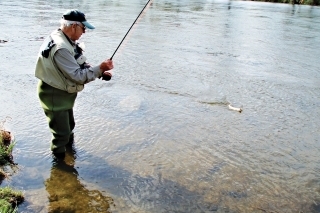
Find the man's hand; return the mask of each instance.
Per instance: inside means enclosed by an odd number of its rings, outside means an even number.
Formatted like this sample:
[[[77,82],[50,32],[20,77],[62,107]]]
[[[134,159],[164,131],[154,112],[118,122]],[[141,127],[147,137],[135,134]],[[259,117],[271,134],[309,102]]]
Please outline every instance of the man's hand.
[[[108,59],[104,61],[100,64],[100,69],[103,74],[106,70],[107,71],[113,69],[113,64],[112,60]]]
[[[100,69],[102,73],[102,79],[108,81],[110,80],[112,76],[111,72],[107,72],[112,69],[113,69],[113,64],[112,60],[109,59],[105,60],[105,61],[101,63],[100,68]]]

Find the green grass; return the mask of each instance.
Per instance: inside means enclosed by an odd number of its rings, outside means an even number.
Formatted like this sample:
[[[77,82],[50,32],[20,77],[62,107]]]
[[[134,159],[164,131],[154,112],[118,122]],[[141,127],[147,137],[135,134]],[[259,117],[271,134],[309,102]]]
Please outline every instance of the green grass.
[[[6,172],[4,170],[5,167],[9,165],[15,165],[13,161],[12,152],[15,145],[12,135],[10,132],[4,130],[3,125],[4,121],[0,122],[0,181],[6,178],[7,176]],[[8,187],[0,187],[0,213],[16,213],[17,211],[17,206],[24,201],[24,197],[22,193],[22,192],[14,190],[11,188],[7,186]]]
[[[12,205],[8,202],[5,200],[0,199],[0,212],[3,213],[16,213],[17,211],[17,209],[12,207]]]
[[[22,192],[13,190],[9,187],[3,187],[5,188],[0,188],[0,212],[3,213],[13,213],[17,212],[17,208],[18,204],[22,203],[24,199]]]
[[[12,163],[12,151],[15,145],[15,142],[10,140],[8,141],[7,135],[9,134],[8,132],[0,129],[0,166],[6,165]]]

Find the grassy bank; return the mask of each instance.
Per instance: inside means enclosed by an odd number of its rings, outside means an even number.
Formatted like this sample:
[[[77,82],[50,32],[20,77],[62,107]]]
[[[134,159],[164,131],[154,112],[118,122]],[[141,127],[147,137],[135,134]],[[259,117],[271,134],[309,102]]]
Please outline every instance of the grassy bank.
[[[24,199],[22,192],[13,190],[9,187],[1,187],[0,190],[0,212],[3,213],[10,213],[17,212],[17,208],[18,204],[22,203]]]
[[[5,169],[7,166],[11,166],[15,165],[13,161],[12,152],[13,149],[15,144],[13,138],[12,134],[8,131],[4,130],[3,125],[4,122],[1,122],[0,125],[0,179],[1,183],[6,177],[7,179],[7,172],[6,174]],[[21,203],[23,202],[24,198],[22,192],[14,190],[9,187],[0,187],[0,212],[3,213],[10,213],[17,212],[17,206]]]

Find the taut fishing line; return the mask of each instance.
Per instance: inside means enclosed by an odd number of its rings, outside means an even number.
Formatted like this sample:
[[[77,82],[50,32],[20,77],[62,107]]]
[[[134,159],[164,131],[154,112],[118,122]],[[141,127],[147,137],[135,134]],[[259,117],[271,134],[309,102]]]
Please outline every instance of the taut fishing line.
[[[112,60],[115,54],[121,45],[128,34],[140,16],[151,0],[148,0],[148,1],[139,14],[127,32],[123,38],[114,52],[110,58],[110,60]],[[106,72],[103,73],[102,79],[107,81],[111,79],[112,75],[106,71]]]
[[[149,0],[141,11],[140,13],[135,20],[125,35],[116,49],[110,59],[111,61],[112,59],[119,48],[126,37],[132,28],[133,26],[136,22],[144,10],[151,0]]]

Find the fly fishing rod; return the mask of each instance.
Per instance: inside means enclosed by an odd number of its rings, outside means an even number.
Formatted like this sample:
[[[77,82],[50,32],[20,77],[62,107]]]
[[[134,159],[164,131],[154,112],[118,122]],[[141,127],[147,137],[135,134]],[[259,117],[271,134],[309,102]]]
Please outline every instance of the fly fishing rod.
[[[151,0],[149,0],[141,11],[140,13],[135,20],[125,35],[116,49],[110,59],[111,61],[112,59],[119,48],[126,37],[130,31],[133,26],[136,22],[144,10]]]
[[[148,1],[139,14],[127,32],[123,38],[114,52],[111,57],[110,60],[112,60],[115,54],[128,34],[140,16],[144,10],[151,0],[148,0]],[[112,75],[110,74],[111,73],[105,72],[102,77],[102,79],[107,81],[111,79]]]

